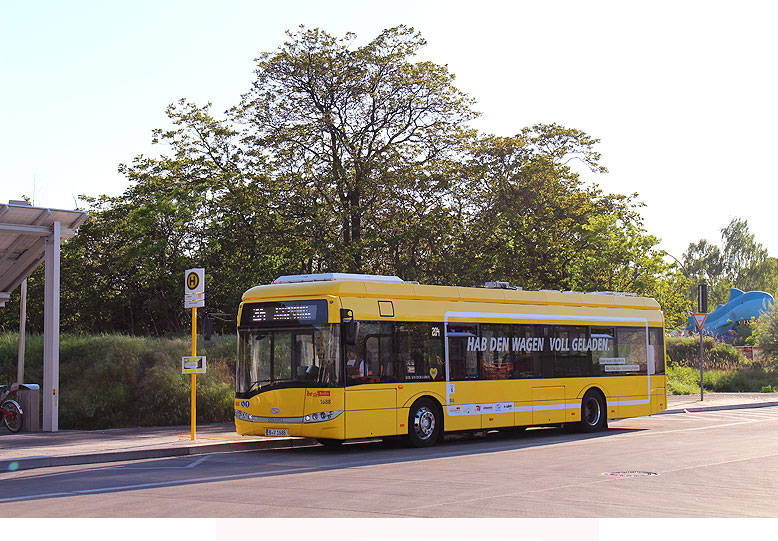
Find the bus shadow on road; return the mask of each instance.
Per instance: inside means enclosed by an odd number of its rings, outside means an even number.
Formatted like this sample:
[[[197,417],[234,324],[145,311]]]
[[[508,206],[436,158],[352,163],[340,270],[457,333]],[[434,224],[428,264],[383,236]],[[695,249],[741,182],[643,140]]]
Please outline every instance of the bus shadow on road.
[[[547,427],[533,427],[526,430],[494,430],[486,432],[458,432],[446,434],[445,438],[433,447],[419,449],[410,447],[402,437],[388,439],[346,443],[340,447],[328,448],[321,446],[315,446],[283,450],[283,452],[315,455],[329,455],[334,456],[360,454],[367,458],[374,454],[378,465],[382,459],[392,459],[388,462],[416,461],[466,455],[483,454],[513,450],[528,449],[552,445],[579,442],[610,437],[625,434],[642,432],[646,429],[630,428],[611,428],[605,431],[589,434],[572,432],[563,428]]]

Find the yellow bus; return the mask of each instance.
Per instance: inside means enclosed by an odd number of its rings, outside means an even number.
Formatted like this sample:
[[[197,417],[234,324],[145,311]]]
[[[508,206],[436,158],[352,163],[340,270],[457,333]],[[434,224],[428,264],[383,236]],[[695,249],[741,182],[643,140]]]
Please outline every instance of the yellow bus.
[[[612,292],[590,293],[519,290],[499,281],[479,288],[424,285],[389,276],[330,273],[279,277],[272,284],[253,287],[244,293],[239,311],[235,412],[236,431],[246,435],[311,437],[326,445],[359,439],[404,436],[414,446],[432,446],[444,432],[489,430],[534,426],[573,425],[588,433],[605,429],[609,419],[649,415],[666,409],[663,314],[656,300]]]

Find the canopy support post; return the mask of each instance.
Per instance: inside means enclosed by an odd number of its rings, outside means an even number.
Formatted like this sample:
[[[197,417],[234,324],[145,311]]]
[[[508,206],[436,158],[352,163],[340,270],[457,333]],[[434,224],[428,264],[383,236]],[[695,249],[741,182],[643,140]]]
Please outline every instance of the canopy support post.
[[[44,364],[43,385],[44,389],[43,400],[43,430],[49,432],[58,432],[59,370],[59,331],[60,309],[60,256],[61,234],[60,221],[54,221],[52,228],[52,235],[46,240],[45,253],[44,319]]]

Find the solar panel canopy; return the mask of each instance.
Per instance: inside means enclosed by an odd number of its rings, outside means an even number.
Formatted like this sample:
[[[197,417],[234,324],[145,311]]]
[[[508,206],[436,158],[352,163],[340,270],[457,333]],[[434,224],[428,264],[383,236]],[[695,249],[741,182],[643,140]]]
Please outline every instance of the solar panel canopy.
[[[0,204],[0,306],[4,305],[12,293],[44,260],[46,243],[53,235],[55,221],[60,223],[60,238],[64,239],[72,237],[78,228],[86,219],[88,215],[85,211],[55,209],[30,206],[26,201],[11,201],[7,204]]]

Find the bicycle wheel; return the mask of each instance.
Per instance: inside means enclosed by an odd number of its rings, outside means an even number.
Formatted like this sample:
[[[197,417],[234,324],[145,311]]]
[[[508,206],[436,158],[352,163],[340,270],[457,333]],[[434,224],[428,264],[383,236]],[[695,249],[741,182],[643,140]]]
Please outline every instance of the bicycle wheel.
[[[7,400],[0,406],[4,411],[2,412],[3,422],[10,432],[16,433],[20,431],[22,427],[23,415],[20,405],[15,400]]]

